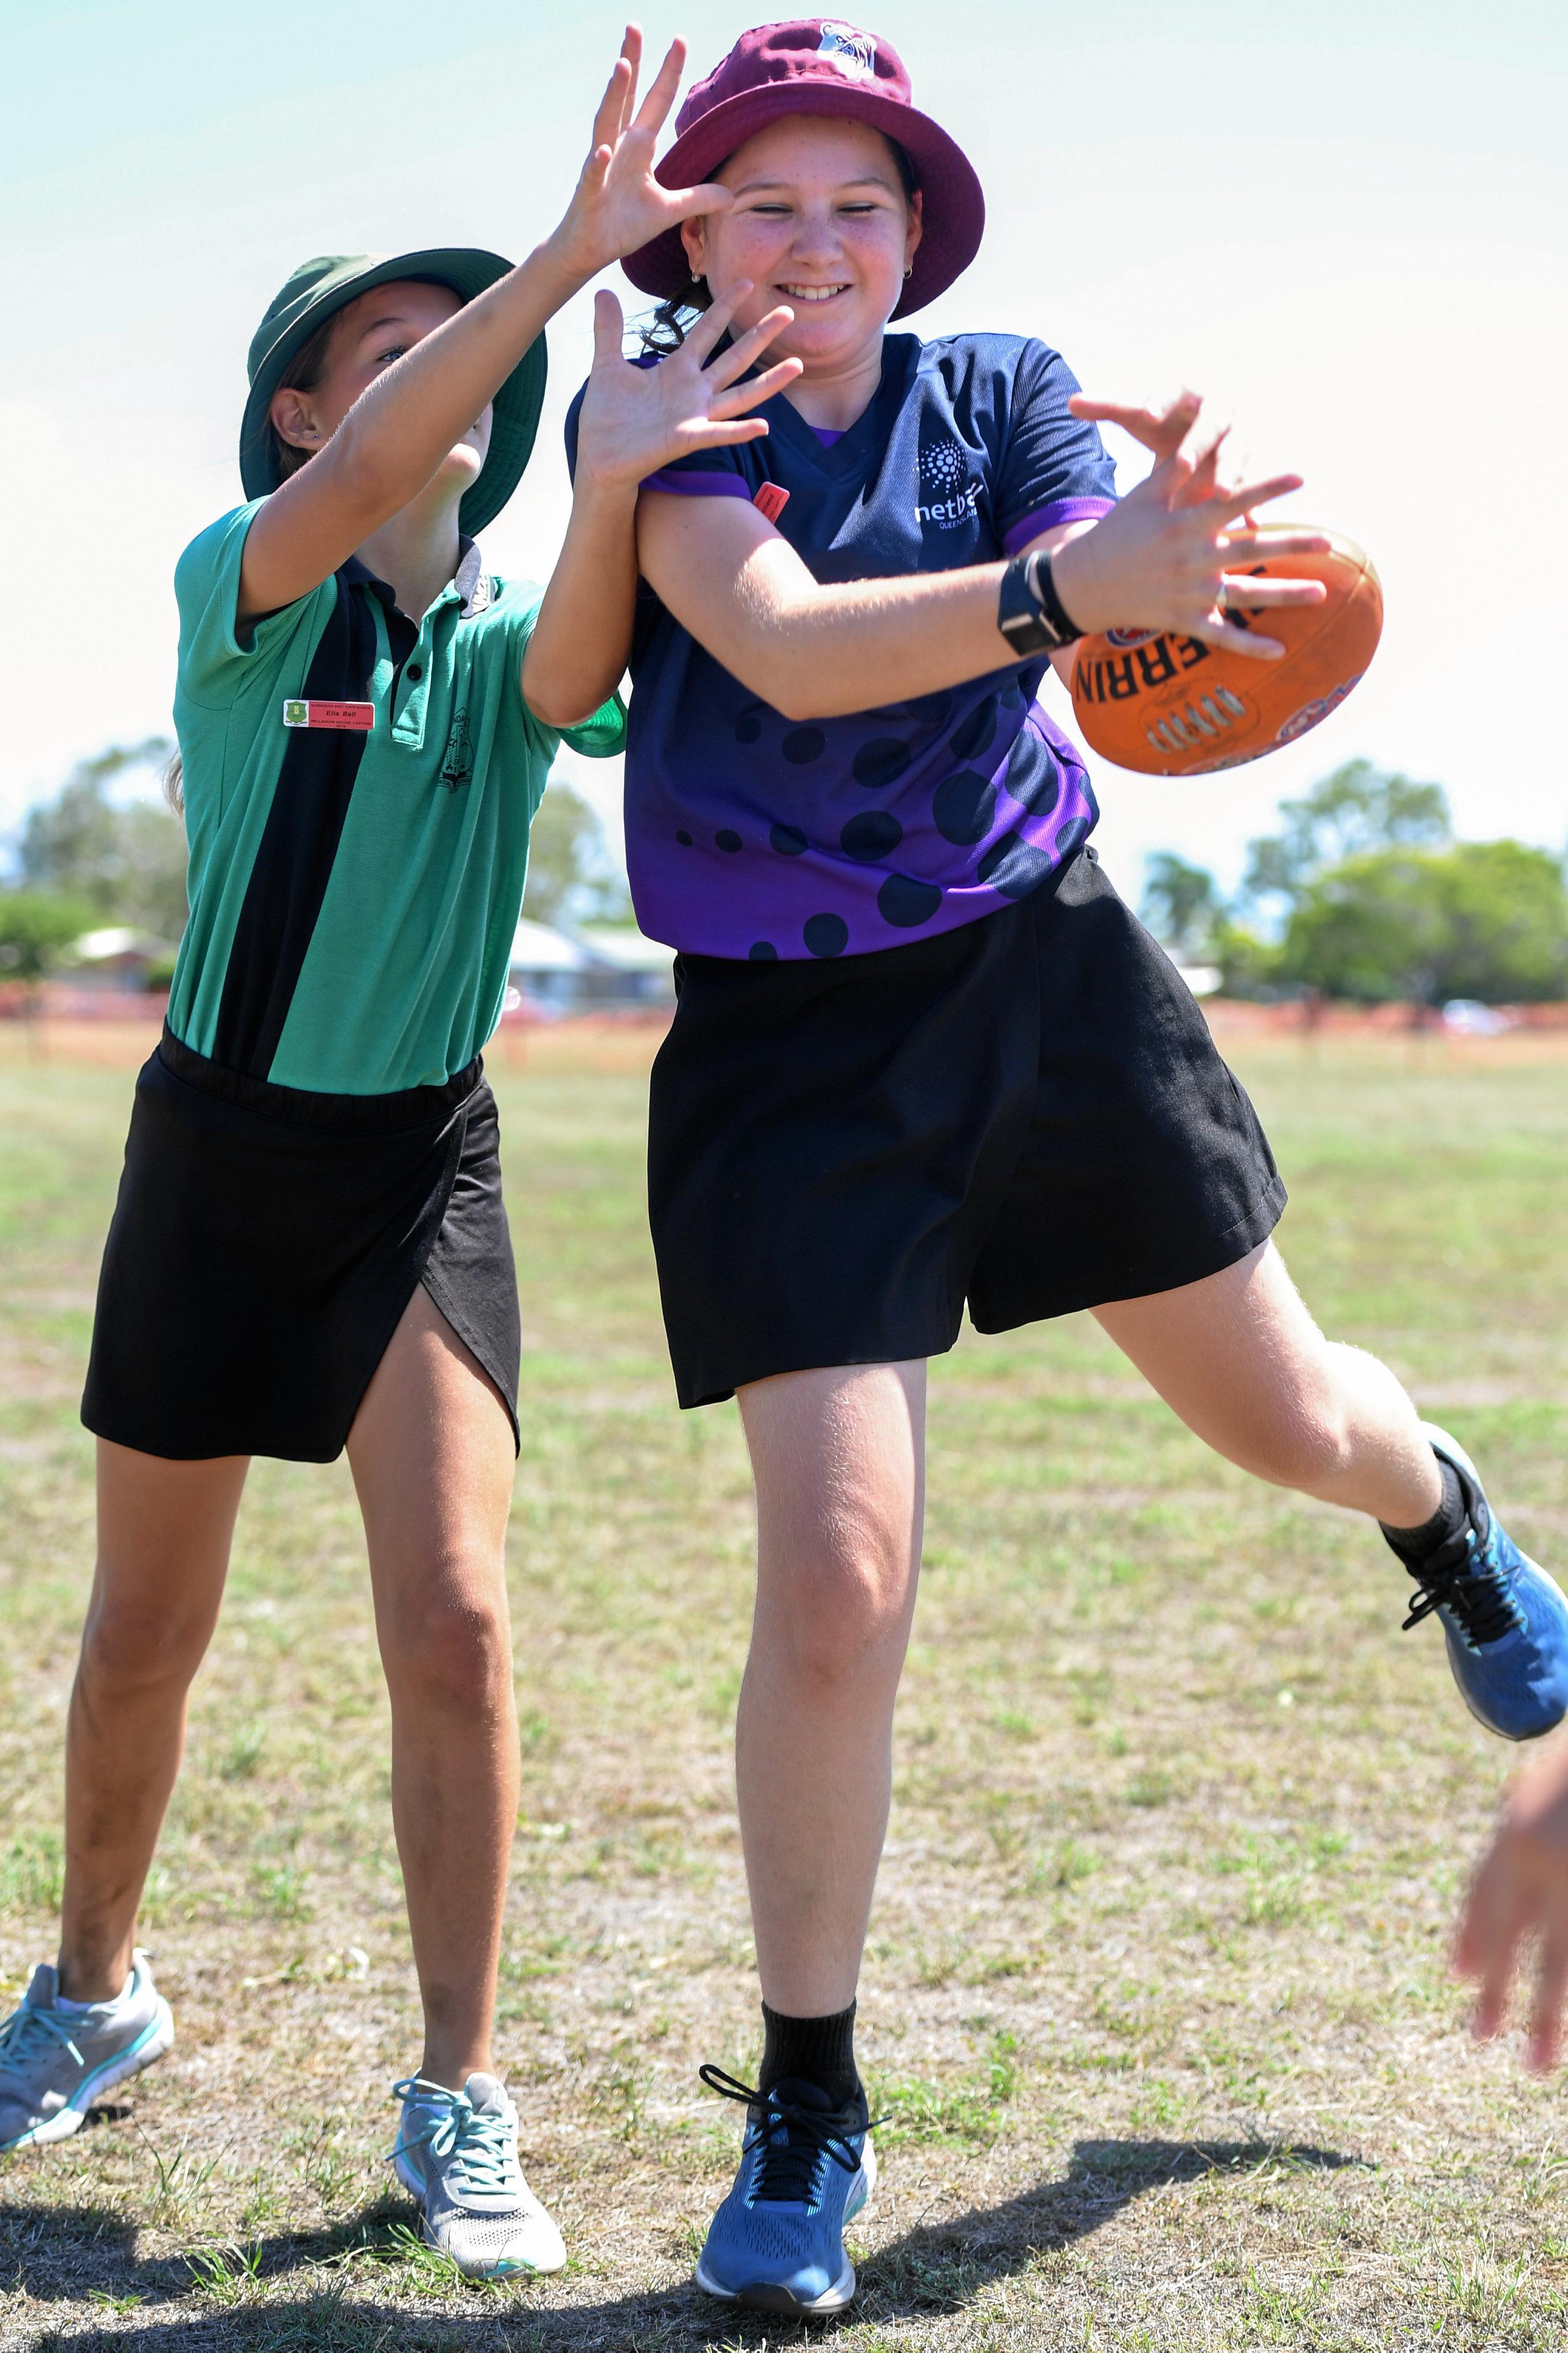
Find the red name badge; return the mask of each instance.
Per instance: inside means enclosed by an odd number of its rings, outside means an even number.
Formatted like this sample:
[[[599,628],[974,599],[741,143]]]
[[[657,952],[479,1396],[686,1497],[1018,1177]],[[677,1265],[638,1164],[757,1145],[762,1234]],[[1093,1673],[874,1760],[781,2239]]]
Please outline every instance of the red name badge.
[[[787,488],[773,482],[764,482],[760,486],[752,501],[768,522],[776,525],[779,518],[789,501],[791,494]]]
[[[374,705],[370,702],[339,701],[287,699],[283,705],[283,723],[285,727],[369,732],[374,728]]]

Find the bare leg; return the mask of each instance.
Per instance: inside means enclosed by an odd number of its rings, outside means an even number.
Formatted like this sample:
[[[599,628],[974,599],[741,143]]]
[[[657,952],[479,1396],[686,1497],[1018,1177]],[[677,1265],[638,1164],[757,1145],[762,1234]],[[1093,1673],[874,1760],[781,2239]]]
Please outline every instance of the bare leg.
[[[1226,1459],[1267,1480],[1369,1514],[1398,1528],[1421,1525],[1437,1511],[1443,1489],[1436,1458],[1418,1428],[1416,1411],[1395,1377],[1378,1360],[1354,1346],[1327,1341],[1312,1320],[1271,1240],[1234,1266],[1210,1278],[1164,1293],[1104,1306],[1095,1312],[1104,1329],[1191,1430]]]
[[[892,1714],[915,1599],[922,1523],[925,1364],[916,1362],[796,1373],[750,1385],[739,1398],[757,1483],[760,1564],[752,1646],[741,1696],[737,1729],[737,1788],[763,1996],[773,2010],[801,2018],[839,2011],[853,1999],[890,1799]]]
[[[66,1868],[59,1966],[61,1991],[69,1999],[97,2002],[119,1996],[130,1971],[137,1905],[182,1757],[188,1687],[207,1648],[217,1615],[247,1458],[172,1461],[98,1440],[98,1560],[68,1720],[66,1784]]]
[[[347,1447],[367,1533],[378,1638],[392,1704],[394,1817],[426,2025],[422,2073],[454,2090],[476,2069],[488,2071],[499,1948],[520,1777],[503,1548],[515,1461],[510,1423],[493,1385],[421,1288],[416,1290],[360,1408]]]

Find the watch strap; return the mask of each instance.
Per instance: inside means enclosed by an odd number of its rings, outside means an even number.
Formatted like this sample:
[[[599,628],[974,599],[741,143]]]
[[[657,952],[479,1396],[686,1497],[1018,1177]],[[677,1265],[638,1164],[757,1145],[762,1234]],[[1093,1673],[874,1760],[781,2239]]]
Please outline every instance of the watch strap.
[[[1068,613],[1056,588],[1051,556],[1043,551],[1035,554],[1028,559],[1033,586],[1044,618],[1056,633],[1058,646],[1063,646],[1077,641],[1084,633]]]
[[[1083,633],[1068,614],[1052,580],[1049,555],[1037,551],[1014,557],[1004,573],[998,602],[998,627],[1017,657],[1052,652],[1077,640]]]

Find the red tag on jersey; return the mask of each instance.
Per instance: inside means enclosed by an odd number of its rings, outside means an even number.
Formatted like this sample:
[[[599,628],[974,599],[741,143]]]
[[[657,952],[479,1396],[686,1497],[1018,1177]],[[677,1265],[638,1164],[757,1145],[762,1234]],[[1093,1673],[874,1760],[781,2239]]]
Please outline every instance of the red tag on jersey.
[[[285,726],[371,733],[374,727],[374,706],[372,702],[288,699],[283,703],[283,723]]]
[[[788,489],[773,482],[764,482],[754,495],[752,503],[768,522],[776,524],[791,496]]]

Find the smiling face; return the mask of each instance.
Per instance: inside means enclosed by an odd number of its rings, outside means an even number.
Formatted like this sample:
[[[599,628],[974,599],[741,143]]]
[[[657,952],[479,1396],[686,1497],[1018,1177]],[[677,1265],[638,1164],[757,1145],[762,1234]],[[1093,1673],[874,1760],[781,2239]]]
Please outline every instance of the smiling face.
[[[879,348],[921,237],[921,196],[906,197],[897,158],[888,139],[868,126],[835,116],[786,116],[744,142],[713,176],[734,195],[733,210],[683,224],[682,235],[694,276],[704,277],[716,299],[744,279],[752,284],[736,316],[737,332],[755,322],[783,301],[795,310],[795,322],[773,341],[768,358],[800,357],[805,378],[837,375],[865,362]]]
[[[457,292],[444,286],[413,280],[391,281],[355,299],[333,317],[323,359],[310,385],[287,387],[274,394],[268,415],[282,441],[310,456],[326,445],[354,403],[381,373],[462,307]],[[432,485],[461,492],[481,471],[490,438],[492,412],[489,405],[438,470]]]

